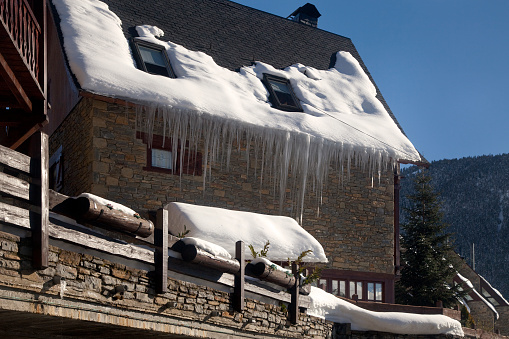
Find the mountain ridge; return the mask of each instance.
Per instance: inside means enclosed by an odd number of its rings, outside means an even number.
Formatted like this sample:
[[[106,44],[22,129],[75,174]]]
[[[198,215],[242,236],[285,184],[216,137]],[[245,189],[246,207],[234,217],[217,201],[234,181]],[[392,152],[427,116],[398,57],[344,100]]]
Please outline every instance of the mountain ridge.
[[[444,216],[444,221],[450,225],[449,230],[452,236],[456,250],[466,260],[469,265],[473,267],[472,252],[472,244],[475,244],[475,270],[486,279],[506,297],[509,297],[509,268],[509,250],[509,154],[501,154],[439,160],[431,162],[429,169],[435,191],[440,194]],[[409,207],[408,195],[412,193],[412,178],[417,172],[419,168],[415,165],[401,170],[401,174],[404,178],[401,183],[401,222],[405,221],[405,208]]]

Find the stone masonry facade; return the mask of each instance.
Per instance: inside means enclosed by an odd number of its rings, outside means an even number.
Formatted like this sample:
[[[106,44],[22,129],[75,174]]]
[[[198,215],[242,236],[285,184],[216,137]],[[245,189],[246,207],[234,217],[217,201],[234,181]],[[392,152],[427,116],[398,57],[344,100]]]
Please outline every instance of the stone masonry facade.
[[[138,211],[145,216],[169,203],[174,201],[269,214],[279,214],[279,199],[266,187],[260,187],[260,178],[253,175],[254,169],[247,170],[245,148],[238,152],[232,151],[229,172],[213,164],[204,189],[202,176],[174,175],[143,170],[147,163],[147,146],[135,135],[136,115],[133,109],[121,104],[111,103],[93,98],[83,98],[50,138],[50,154],[61,145],[64,164],[63,193],[72,196],[86,191],[126,205]],[[331,169],[327,186],[322,198],[323,202],[317,217],[318,198],[308,189],[303,217],[303,227],[322,243],[329,259],[329,268],[335,269],[388,274],[394,274],[394,198],[393,175],[390,169],[373,185],[368,174],[352,166],[349,180],[341,182],[337,172]],[[283,209],[283,215],[292,216],[292,202],[288,199]]]
[[[31,260],[31,238],[23,238],[0,231],[0,286],[59,297],[60,285],[54,283],[53,276],[65,278],[66,288],[62,299],[112,306],[121,309],[141,311],[145,314],[163,315],[174,318],[196,321],[205,321],[220,326],[264,334],[293,338],[311,338],[315,337],[326,338],[331,332],[333,323],[300,313],[298,325],[291,325],[287,320],[287,308],[281,305],[267,304],[256,300],[246,299],[246,310],[242,313],[234,312],[229,293],[168,277],[168,292],[158,295],[155,290],[152,272],[138,269],[90,255],[66,250],[50,245],[49,260],[49,267],[43,270],[33,270]],[[115,292],[115,286],[125,286],[126,290],[121,297]]]

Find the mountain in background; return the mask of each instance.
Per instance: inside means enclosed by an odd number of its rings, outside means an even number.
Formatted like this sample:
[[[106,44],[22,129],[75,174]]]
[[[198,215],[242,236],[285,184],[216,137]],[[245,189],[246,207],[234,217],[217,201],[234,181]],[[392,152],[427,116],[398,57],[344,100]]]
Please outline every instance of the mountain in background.
[[[509,300],[509,154],[472,157],[457,159],[435,161],[431,163],[429,170],[435,191],[440,194],[443,205],[444,221],[450,225],[449,232],[453,234],[456,251],[472,266],[472,245],[475,244],[475,270],[486,279]],[[409,202],[406,196],[412,193],[412,179],[418,171],[418,167],[412,166],[401,170],[401,174],[405,177],[401,182],[401,221],[405,222],[405,213],[404,208],[408,206]]]

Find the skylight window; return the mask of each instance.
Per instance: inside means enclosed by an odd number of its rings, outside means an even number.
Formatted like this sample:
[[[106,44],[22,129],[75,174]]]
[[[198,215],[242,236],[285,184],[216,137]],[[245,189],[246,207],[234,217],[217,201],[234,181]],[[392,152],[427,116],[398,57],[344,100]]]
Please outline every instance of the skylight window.
[[[158,45],[135,39],[133,41],[135,53],[134,54],[139,68],[146,72],[151,74],[160,75],[168,77],[175,78],[174,73],[172,69],[165,50],[163,46]]]
[[[269,98],[274,108],[286,111],[303,111],[298,100],[295,95],[288,79],[287,79],[264,73],[263,81],[266,87],[269,92],[270,96]]]

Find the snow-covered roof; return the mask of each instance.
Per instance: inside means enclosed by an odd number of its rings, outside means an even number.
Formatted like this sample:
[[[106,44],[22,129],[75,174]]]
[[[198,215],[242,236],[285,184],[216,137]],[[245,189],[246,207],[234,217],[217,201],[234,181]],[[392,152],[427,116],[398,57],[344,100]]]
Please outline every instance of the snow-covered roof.
[[[370,154],[376,157],[417,161],[421,159],[417,151],[399,129],[376,96],[376,89],[356,59],[349,52],[339,52],[334,69],[318,70],[298,64],[279,70],[258,61],[254,66],[242,67],[238,73],[217,65],[212,58],[202,52],[191,51],[179,45],[158,39],[164,33],[155,27],[145,26],[137,31],[142,33],[142,39],[165,46],[177,78],[172,79],[145,73],[135,67],[129,46],[121,28],[121,21],[104,3],[94,0],[77,1],[65,0],[53,0],[60,17],[65,49],[70,66],[82,89],[105,96],[119,98],[141,103],[158,105],[197,113],[207,119],[223,119],[236,124],[310,136],[314,142],[331,142],[350,151]],[[267,91],[260,80],[262,73],[275,74],[289,79],[304,109],[304,113],[284,112],[271,107]]]
[[[505,305],[502,306],[509,306],[509,301],[507,301],[501,293],[500,291],[499,291],[490,284],[484,277],[479,274],[477,275],[481,278],[481,282],[485,283],[491,290]]]
[[[481,295],[475,288],[471,281],[459,273],[456,274],[457,278],[462,281],[471,289],[470,293],[471,295],[475,295],[476,299],[481,301],[489,307],[490,309],[495,315],[496,319],[500,318],[499,317],[499,314],[495,308],[496,307],[492,304]]]
[[[239,211],[180,203],[170,203],[164,207],[168,210],[169,218],[169,231],[174,235],[184,234],[185,230],[189,230],[188,236],[205,240],[213,244],[218,245],[225,249],[231,256],[235,257],[235,245],[238,240],[244,241],[246,247],[251,244],[256,251],[262,250],[266,242],[270,240],[270,246],[267,257],[274,261],[285,261],[289,258],[295,260],[303,251],[312,250],[302,261],[309,262],[327,262],[324,250],[318,241],[306,231],[292,218]],[[209,252],[218,255],[216,250],[209,250]]]

